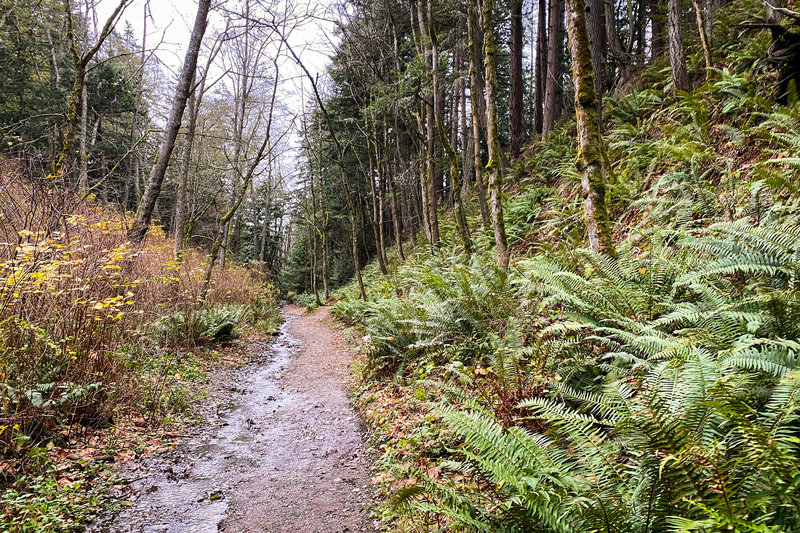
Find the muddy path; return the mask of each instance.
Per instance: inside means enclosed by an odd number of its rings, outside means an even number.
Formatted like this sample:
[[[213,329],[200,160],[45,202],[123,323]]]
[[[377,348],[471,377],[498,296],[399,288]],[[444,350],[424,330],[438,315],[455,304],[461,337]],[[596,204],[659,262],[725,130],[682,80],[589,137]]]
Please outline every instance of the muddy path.
[[[235,372],[222,375],[205,409],[205,423],[172,451],[134,466],[126,475],[133,480],[129,506],[115,517],[92,525],[88,531],[98,533],[292,532],[297,533],[369,531],[369,461],[365,454],[358,421],[349,404],[345,385],[352,356],[340,331],[324,324],[329,312],[324,308],[306,317],[298,306],[284,306],[285,323],[274,343],[268,344],[255,362]]]

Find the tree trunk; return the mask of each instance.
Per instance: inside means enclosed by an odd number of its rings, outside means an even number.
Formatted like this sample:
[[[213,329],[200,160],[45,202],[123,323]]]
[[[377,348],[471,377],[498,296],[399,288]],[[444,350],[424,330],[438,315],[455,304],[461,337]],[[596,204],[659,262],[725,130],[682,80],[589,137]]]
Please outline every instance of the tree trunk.
[[[431,50],[428,54],[425,44],[425,38],[427,34],[425,26],[425,19],[421,0],[417,4],[418,15],[421,35],[422,48],[425,56],[429,56],[426,65],[431,73],[433,84],[431,98],[427,99],[426,106],[426,168],[427,206],[432,246],[437,247],[440,241],[438,218],[438,193],[436,183],[436,145],[435,140],[436,132],[435,120],[438,113],[438,97],[436,93],[438,70],[432,67],[438,63],[438,51]],[[429,5],[432,0],[428,0]]]
[[[186,238],[186,221],[188,194],[188,182],[192,161],[194,140],[196,131],[198,109],[196,96],[193,92],[188,101],[189,113],[189,121],[184,152],[184,158],[182,164],[175,208],[174,239],[173,245],[175,258],[179,260],[185,248]]]
[[[467,202],[469,195],[470,180],[472,175],[471,164],[473,160],[469,156],[471,148],[469,141],[469,133],[467,128],[466,107],[466,81],[462,78],[460,84],[460,144],[462,160],[462,202]]]
[[[81,106],[81,123],[80,150],[78,155],[79,165],[79,191],[82,193],[88,190],[88,159],[87,148],[88,126],[88,92],[85,88],[85,80],[83,83],[84,87]]]
[[[681,9],[680,0],[668,0],[668,33],[670,52],[670,61],[674,88],[682,91],[686,91],[690,89],[688,74],[686,67],[686,58],[683,43],[683,31],[681,19]]]
[[[139,128],[138,119],[141,112],[144,88],[144,76],[146,61],[147,24],[149,4],[149,0],[147,0],[144,5],[142,40],[140,54],[140,64],[137,79],[136,92],[132,117],[130,139],[131,147],[139,136]],[[128,212],[129,206],[129,197],[131,181],[134,189],[136,206],[138,209],[138,202],[141,196],[140,181],[139,177],[140,167],[141,153],[137,152],[131,155],[133,161],[128,166],[128,176],[125,193],[124,211]]]
[[[543,126],[543,118],[545,87],[547,72],[547,65],[546,61],[548,47],[546,18],[547,10],[546,0],[537,0],[538,4],[536,48],[535,82],[534,85],[534,129],[537,134],[541,134]]]
[[[663,13],[662,0],[650,0],[651,36],[651,58],[657,58],[664,54],[664,17]]]
[[[367,297],[361,271],[358,247],[358,232],[354,206],[348,185],[346,181],[346,175],[344,165],[341,169],[341,179],[347,200],[349,217],[351,226],[351,251],[353,256],[355,272],[362,300],[367,301]]]
[[[599,125],[597,111],[597,98],[594,88],[594,71],[585,16],[586,9],[584,0],[567,0],[569,11],[567,19],[573,82],[575,87],[575,105],[578,131],[579,151],[576,165],[580,174],[584,195],[585,216],[590,247],[595,251],[614,257],[616,254],[612,238],[610,221],[606,201],[606,188],[604,168],[604,144]]]
[[[496,51],[494,38],[493,17],[494,0],[484,0],[483,10],[484,62],[486,77],[486,107],[488,123],[487,138],[489,161],[486,168],[489,173],[489,189],[491,197],[492,221],[494,232],[498,266],[502,268],[507,268],[509,264],[509,256],[504,223],[502,201],[502,189],[503,173],[500,161],[500,151],[497,110],[496,103],[497,78],[496,63]]]
[[[226,235],[229,224],[233,218],[246,195],[255,169],[255,164],[247,174],[248,177],[240,187],[238,191],[234,191],[234,201],[225,214],[220,218],[216,236],[211,248],[204,278],[204,282],[201,300],[205,300],[210,289],[210,284],[215,263],[215,260],[220,251],[220,249],[227,240],[228,236]]]
[[[459,119],[461,95],[459,86],[460,80],[456,77],[453,82],[450,118],[450,145],[458,152],[459,140]],[[452,70],[454,75],[460,64],[460,55],[454,52],[452,59]],[[450,199],[449,206],[454,206],[452,177],[450,183],[450,188],[449,193]],[[458,49],[458,43],[453,45]],[[465,180],[461,180],[462,187]]]
[[[614,0],[603,0],[605,16],[606,42],[609,47],[611,56],[616,60],[618,70],[619,70],[618,76],[623,83],[629,80],[631,76],[630,69],[632,60],[631,53],[634,37],[633,35],[629,35],[629,40],[626,46],[622,45],[617,31],[614,12],[615,8]],[[631,4],[628,2],[628,18],[633,21],[632,16]],[[597,68],[595,64],[595,72],[597,72]],[[595,55],[593,50],[593,61]]]
[[[605,68],[605,62],[603,58],[603,31],[605,26],[607,34],[614,31],[613,25],[615,20],[605,20],[604,0],[586,0],[586,17],[587,31],[591,53],[592,62],[594,69],[594,85],[598,103],[598,110],[599,124],[602,124],[602,97],[604,92]]]
[[[704,7],[699,4],[698,0],[692,0],[700,39],[703,52],[706,70],[706,79],[710,78],[712,74],[713,62],[710,49],[709,36],[709,32],[710,24],[707,23]]]
[[[468,38],[470,51],[469,56],[470,89],[472,130],[473,142],[473,164],[475,175],[475,180],[481,215],[482,224],[484,228],[488,227],[490,222],[486,197],[486,189],[483,177],[483,168],[480,145],[481,133],[481,110],[485,103],[481,82],[482,78],[479,74],[478,62],[481,54],[477,49],[478,44],[477,39],[478,34],[476,20],[477,14],[472,0],[467,0],[467,6]]]
[[[471,242],[465,214],[461,197],[461,182],[459,174],[458,161],[458,157],[452,144],[448,138],[441,115],[437,114],[436,119],[440,140],[450,160],[450,177],[451,177],[455,216],[458,234],[466,255],[470,255],[471,251]],[[438,40],[431,19],[429,19],[428,31],[433,51],[438,49]],[[433,65],[433,73],[434,94],[437,99],[439,94],[438,79],[438,66],[435,62]],[[429,1],[429,15],[430,13],[430,0]],[[433,107],[438,109],[438,104]]]
[[[322,253],[322,269],[323,291],[324,302],[327,302],[330,298],[328,267],[328,231],[329,217],[325,203],[325,188],[322,170],[322,156],[317,153],[317,173],[319,177],[320,189],[320,200],[321,222],[319,232],[320,232]],[[321,139],[322,131],[320,122],[318,133],[319,138]],[[270,161],[270,170],[271,168],[271,159]]]
[[[312,242],[311,261],[311,286],[315,299],[316,306],[321,306],[322,304],[319,296],[317,280],[317,243],[316,228],[312,226],[310,229],[310,237]]]
[[[325,302],[330,301],[329,277],[328,272],[328,256],[327,225],[328,227],[327,213],[323,211],[322,240],[322,265],[323,287],[323,294]]]
[[[319,228],[317,220],[317,208],[316,195],[314,185],[314,173],[310,171],[309,175],[311,188],[311,203],[310,218],[311,222],[310,235],[312,242],[311,273],[312,271],[312,290],[314,294],[316,305],[321,307],[322,303],[319,296],[317,276],[318,250],[317,233],[319,233]]]
[[[545,135],[551,131],[561,110],[561,99],[562,91],[561,84],[560,53],[563,40],[564,0],[549,0],[548,11],[548,38],[547,69],[542,129],[542,134]]]
[[[399,174],[401,166],[401,137],[399,127],[399,112],[395,106],[393,109],[393,131],[395,138],[395,150],[393,160],[393,169],[388,178],[388,184],[393,225],[395,239],[398,251],[398,255],[401,261],[405,261],[405,257],[403,249],[402,220],[402,215],[400,206],[397,200],[397,194],[395,188],[395,180]],[[389,10],[391,26],[393,38],[393,50],[395,66],[395,74],[398,78],[401,76],[402,68],[400,58],[398,37],[394,17],[392,14],[391,6],[387,5]],[[388,154],[388,146],[387,139],[388,131],[384,125],[385,136],[384,140]]]
[[[520,156],[522,144],[524,140],[524,125],[523,114],[524,110],[523,93],[523,25],[522,16],[523,4],[522,0],[511,0],[511,32],[510,55],[510,91],[509,95],[510,101],[510,156],[513,161]]]
[[[206,28],[211,0],[199,0],[195,21],[190,41],[175,91],[169,116],[161,145],[134,222],[128,234],[129,239],[135,243],[140,243],[144,240],[152,221],[153,211],[161,189],[168,165],[182,121],[183,115],[192,87],[192,83],[197,66],[199,51]]]
[[[419,156],[419,173],[421,208],[423,227],[425,231],[426,237],[430,245],[434,245],[431,228],[430,214],[428,207],[428,196],[429,192],[428,181],[428,158],[426,150],[426,144],[420,141]],[[418,129],[421,135],[425,131],[422,118],[418,114],[416,117]]]
[[[75,185],[76,162],[75,151],[75,147],[78,125],[81,115],[86,68],[78,61],[74,63],[75,71],[75,78],[70,97],[66,120],[60,167],[63,178],[67,184]]]
[[[390,198],[390,206],[393,225],[394,236],[400,260],[405,262],[405,257],[403,249],[402,218],[401,207],[397,200],[397,193],[395,187],[395,180],[399,173],[401,156],[400,151],[400,136],[398,128],[399,121],[398,120],[397,111],[393,111],[395,142],[395,153],[393,159],[393,164],[392,171],[388,176],[388,190]],[[384,127],[385,137],[384,141],[387,147],[388,152],[388,130]]]
[[[380,217],[379,200],[380,188],[375,186],[375,172],[377,168],[380,175],[380,162],[376,160],[379,156],[377,149],[377,140],[374,135],[371,143],[368,135],[367,138],[367,150],[369,161],[369,172],[365,174],[370,190],[371,195],[372,221],[373,231],[377,255],[380,269],[382,274],[386,275],[388,271],[386,265],[385,252],[383,247],[382,228],[382,221]],[[374,156],[369,144],[372,144],[375,151]]]

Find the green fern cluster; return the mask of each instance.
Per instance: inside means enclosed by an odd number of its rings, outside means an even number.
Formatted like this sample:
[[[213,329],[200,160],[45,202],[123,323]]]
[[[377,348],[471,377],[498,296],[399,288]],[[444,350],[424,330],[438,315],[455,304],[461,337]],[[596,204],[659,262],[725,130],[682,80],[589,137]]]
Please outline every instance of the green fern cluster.
[[[496,396],[443,402],[435,407],[460,440],[456,456],[440,465],[469,482],[438,481],[414,471],[419,483],[397,494],[393,504],[421,516],[445,517],[450,531],[792,531],[800,528],[800,468],[796,459],[800,444],[800,383],[798,329],[797,255],[800,251],[800,225],[783,220],[753,227],[744,222],[714,225],[706,233],[677,241],[673,231],[633,241],[615,261],[581,249],[561,263],[537,259],[522,264],[517,296],[535,304],[534,312],[548,315],[550,324],[538,332],[537,349],[492,364],[499,369],[497,381],[505,385],[531,381],[536,374],[550,373],[549,391],[518,402],[519,416],[503,419],[496,410]],[[462,382],[474,391],[481,389],[477,380],[461,370]]]
[[[368,352],[373,366],[385,370],[402,372],[411,363],[419,360],[441,364],[453,360],[477,361],[493,350],[498,336],[503,334],[507,318],[516,312],[517,304],[513,288],[504,270],[476,265],[459,265],[437,268],[426,265],[407,267],[401,278],[413,281],[413,287],[405,287],[406,297],[402,299],[392,296],[377,297],[370,302],[344,300],[334,306],[333,313],[345,322],[362,324],[368,333]]]
[[[252,310],[242,306],[229,305],[210,307],[188,313],[179,313],[165,317],[153,325],[151,329],[151,334],[168,345],[194,346],[206,343],[225,343],[234,340],[236,326],[248,320],[252,314]]]

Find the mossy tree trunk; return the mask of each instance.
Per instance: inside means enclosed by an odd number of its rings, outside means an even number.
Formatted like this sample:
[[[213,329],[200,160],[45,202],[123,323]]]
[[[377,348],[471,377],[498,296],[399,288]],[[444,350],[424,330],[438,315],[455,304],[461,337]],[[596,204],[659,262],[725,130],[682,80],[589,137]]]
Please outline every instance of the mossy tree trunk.
[[[471,109],[473,159],[475,176],[475,182],[480,208],[482,224],[484,228],[489,226],[489,214],[486,196],[486,189],[483,174],[480,145],[483,102],[482,82],[478,69],[476,56],[480,56],[476,51],[477,45],[476,14],[472,0],[468,0],[467,5],[468,10],[467,17],[468,26],[469,66]]]
[[[84,43],[86,47],[85,51],[79,51],[74,29],[73,4],[72,0],[63,0],[63,6],[65,14],[65,34],[70,58],[73,64],[75,78],[72,86],[66,116],[66,121],[59,168],[68,185],[81,185],[76,182],[81,177],[75,175],[78,169],[76,165],[75,148],[77,133],[83,119],[84,125],[82,132],[85,144],[85,89],[86,77],[89,65],[113,30],[126,7],[130,4],[131,0],[120,0],[104,25],[94,45],[89,49],[88,42]],[[85,158],[85,145],[79,155],[81,159]],[[82,188],[87,189],[85,182]]]
[[[484,65],[485,69],[486,89],[487,135],[489,160],[486,169],[489,174],[489,188],[491,200],[492,222],[494,233],[498,267],[507,268],[509,264],[509,256],[504,221],[502,201],[502,192],[503,172],[500,157],[500,151],[496,97],[496,93],[498,85],[496,63],[496,52],[494,36],[493,20],[494,0],[484,0],[483,9]]]
[[[435,98],[432,93],[425,101],[426,164],[425,162],[426,174],[425,192],[430,234],[430,242],[433,247],[438,247],[440,240],[438,218],[438,196],[435,182],[436,178],[436,145],[435,141],[436,133],[435,117],[436,109],[434,104]],[[436,73],[432,67],[438,60],[438,56],[434,58],[426,39],[427,34],[423,4],[422,0],[417,1],[417,13],[420,32],[420,48],[426,69],[433,77]]]
[[[573,79],[575,90],[575,103],[579,143],[577,165],[581,178],[584,195],[585,216],[590,246],[593,250],[614,257],[616,253],[612,237],[610,220],[606,198],[606,185],[604,167],[604,141],[601,134],[597,111],[598,100],[594,84],[594,71],[586,23],[586,7],[585,0],[567,0],[567,24]]]
[[[452,195],[454,203],[454,213],[458,234],[465,252],[468,256],[471,252],[471,241],[465,213],[462,201],[461,188],[461,182],[459,171],[458,156],[452,142],[448,138],[441,115],[436,110],[436,124],[441,142],[448,156],[450,163],[450,177],[452,185]],[[428,33],[431,45],[433,59],[438,58],[438,41],[435,29],[433,24],[431,0],[428,0]],[[439,88],[438,61],[432,62],[434,106],[434,110],[439,109],[439,99],[440,95]]]

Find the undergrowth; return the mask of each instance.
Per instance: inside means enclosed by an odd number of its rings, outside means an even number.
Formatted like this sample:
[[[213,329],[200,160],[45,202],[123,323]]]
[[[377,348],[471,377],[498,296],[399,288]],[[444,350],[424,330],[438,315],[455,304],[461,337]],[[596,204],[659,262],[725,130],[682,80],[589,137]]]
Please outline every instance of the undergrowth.
[[[93,457],[116,454],[132,447],[142,435],[190,418],[190,406],[199,393],[196,385],[208,381],[208,370],[220,363],[219,350],[243,332],[274,334],[281,320],[274,292],[260,273],[234,264],[215,273],[208,294],[204,295],[204,253],[190,248],[180,259],[174,259],[172,241],[158,228],[152,229],[143,248],[133,248],[125,239],[128,217],[89,201],[46,193],[47,182],[22,175],[12,163],[4,161],[0,181],[0,356],[0,531],[66,531],[83,524],[104,500],[101,488],[110,478],[109,474],[93,475]]]
[[[515,253],[509,270],[495,269],[491,234],[481,228],[474,204],[470,221],[477,250],[470,258],[459,252],[452,221],[442,216],[444,241],[438,251],[417,245],[402,264],[395,259],[384,277],[373,263],[364,270],[369,300],[360,300],[354,284],[340,290],[332,313],[361,333],[360,407],[374,428],[379,457],[376,478],[387,500],[378,513],[388,531],[583,531],[670,532],[713,531],[789,532],[800,529],[800,368],[800,291],[800,199],[797,188],[800,152],[800,105],[793,94],[786,105],[777,105],[767,82],[775,76],[763,60],[769,39],[760,37],[742,45],[729,30],[721,30],[718,53],[728,58],[707,82],[688,94],[667,91],[659,73],[645,72],[646,87],[605,99],[606,134],[611,165],[610,197],[620,257],[613,259],[586,250],[579,178],[575,170],[574,122],[565,123],[544,140],[533,142],[514,182],[507,187],[506,226]],[[720,14],[724,21],[738,20],[741,5],[735,3]]]

